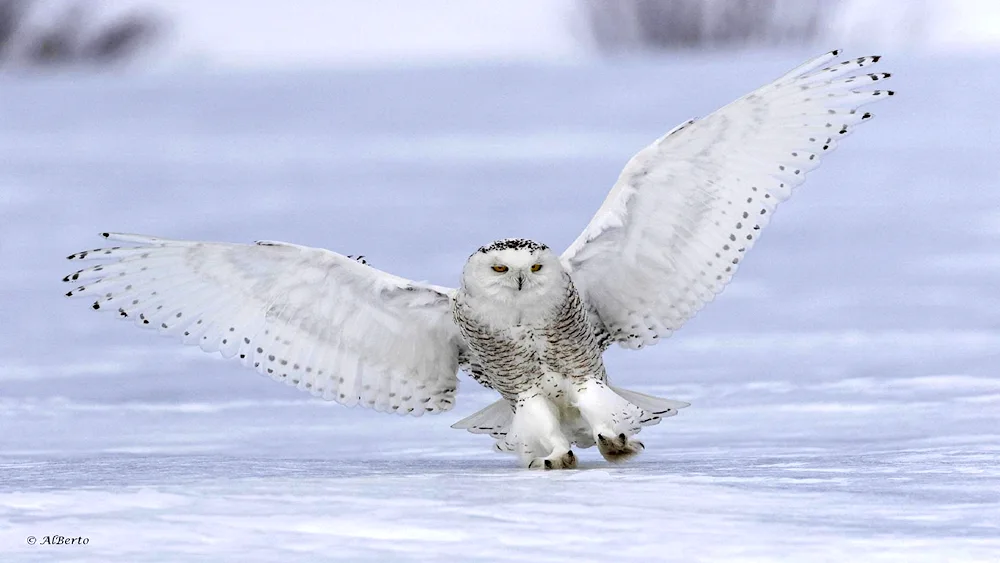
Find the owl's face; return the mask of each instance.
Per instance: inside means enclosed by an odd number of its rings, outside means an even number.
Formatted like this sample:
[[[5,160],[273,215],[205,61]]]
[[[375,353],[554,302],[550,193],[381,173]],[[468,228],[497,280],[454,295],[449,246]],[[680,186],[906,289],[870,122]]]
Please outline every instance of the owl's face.
[[[488,297],[505,302],[534,301],[561,289],[563,285],[563,270],[559,259],[547,246],[524,239],[503,239],[481,248],[469,258],[463,272],[463,285],[470,294]]]

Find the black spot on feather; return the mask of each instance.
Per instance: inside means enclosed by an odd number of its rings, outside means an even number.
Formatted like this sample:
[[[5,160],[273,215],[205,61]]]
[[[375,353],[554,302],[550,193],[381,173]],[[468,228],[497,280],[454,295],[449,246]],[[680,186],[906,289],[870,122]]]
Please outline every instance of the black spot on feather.
[[[490,252],[510,249],[521,250],[527,250],[531,252],[548,249],[549,246],[526,239],[514,238],[508,238],[495,241],[489,245],[478,248],[479,253],[486,253]]]

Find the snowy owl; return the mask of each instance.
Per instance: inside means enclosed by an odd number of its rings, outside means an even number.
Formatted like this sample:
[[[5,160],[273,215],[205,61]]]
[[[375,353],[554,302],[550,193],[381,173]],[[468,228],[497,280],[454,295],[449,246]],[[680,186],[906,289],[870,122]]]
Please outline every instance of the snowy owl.
[[[528,468],[574,468],[578,462],[572,448],[597,447],[605,460],[622,462],[645,448],[634,435],[689,404],[622,389],[610,383],[601,356],[612,343],[634,350],[655,344],[675,331],[725,287],[777,207],[854,127],[872,117],[859,107],[894,94],[880,85],[890,74],[868,72],[879,56],[840,60],[834,50],[812,60],[704,118],[686,121],[631,158],[597,213],[572,245],[560,255],[542,243],[516,238],[496,241],[476,249],[465,264],[457,290],[409,280],[386,273],[353,256],[281,242],[259,242],[252,245],[190,241],[103,232],[102,237],[125,244],[72,254],[68,259],[100,261],[63,278],[77,286],[66,295],[88,297],[93,307],[229,358],[237,357],[244,366],[328,400],[414,417],[453,408],[460,369],[501,396],[498,401],[452,426],[492,436],[497,450],[517,454]]]

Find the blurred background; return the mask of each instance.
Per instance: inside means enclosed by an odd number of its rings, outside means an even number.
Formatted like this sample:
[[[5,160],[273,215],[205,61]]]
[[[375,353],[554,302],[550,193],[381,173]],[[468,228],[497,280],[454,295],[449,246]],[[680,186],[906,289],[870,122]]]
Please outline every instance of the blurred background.
[[[395,0],[296,0],[288,3],[269,0],[89,0],[1,0],[0,5],[0,55],[6,68],[34,68],[101,67],[133,61],[132,69],[241,68],[287,69],[309,67],[470,63],[477,61],[579,61],[597,57],[705,50],[741,50],[798,45],[827,45],[830,41],[868,47],[904,47],[925,52],[991,50],[1000,46],[1000,6],[988,0],[797,0],[515,0],[509,2],[424,0],[413,2]]]
[[[425,476],[433,469],[480,503],[529,502],[552,493],[527,483],[489,499],[492,485],[470,477],[490,472],[507,480],[515,461],[493,453],[488,440],[447,426],[494,398],[465,377],[455,412],[414,421],[327,404],[64,298],[60,280],[74,266],[62,258],[100,244],[99,231],[124,231],[188,239],[246,242],[270,238],[365,255],[374,266],[410,278],[455,287],[463,261],[477,246],[508,235],[565,248],[597,210],[625,162],[639,149],[691,116],[704,116],[813,56],[840,47],[849,57],[881,53],[898,96],[870,108],[874,115],[783,206],[729,288],[670,340],[638,353],[610,350],[609,373],[621,386],[692,402],[694,406],[642,435],[647,447],[630,482],[628,468],[613,471],[622,496],[603,498],[602,512],[653,501],[643,487],[658,478],[677,502],[645,522],[671,522],[673,553],[724,554],[729,545],[760,546],[758,555],[799,537],[800,558],[837,553],[824,541],[869,534],[871,552],[926,548],[933,535],[950,553],[972,554],[1000,523],[1000,2],[974,0],[0,0],[0,484],[38,494],[20,504],[0,496],[0,553],[6,538],[21,544],[39,523],[83,531],[79,522],[52,512],[49,490],[71,505],[92,534],[129,532],[134,541],[104,541],[133,561],[152,529],[191,548],[204,531],[237,547],[274,555],[276,522],[239,520],[269,500],[211,504],[214,497],[244,498],[219,482],[265,477],[260,494],[274,501],[263,512],[284,515],[283,522],[324,515],[301,495],[281,496],[296,481],[316,478],[309,494],[343,489],[323,479],[378,469],[378,480],[350,482],[357,494],[418,500],[422,492],[368,489],[408,471]],[[137,484],[171,493],[98,518],[91,517]],[[574,520],[582,543],[565,542],[563,556],[604,540],[601,522]],[[418,502],[396,506],[395,521],[418,527],[428,515]],[[488,536],[514,521],[473,521],[467,540]],[[431,555],[461,557],[469,543],[436,543]],[[662,531],[636,527],[621,545],[640,545]]]

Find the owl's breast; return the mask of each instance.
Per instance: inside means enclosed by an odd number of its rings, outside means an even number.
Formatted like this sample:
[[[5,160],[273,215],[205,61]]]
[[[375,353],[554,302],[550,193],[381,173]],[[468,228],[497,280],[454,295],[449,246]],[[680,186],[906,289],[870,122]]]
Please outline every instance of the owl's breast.
[[[458,297],[455,307],[455,319],[471,352],[470,367],[466,369],[480,382],[499,391],[508,400],[514,401],[518,395],[537,387],[541,390],[542,381],[551,381],[554,376],[573,379],[588,378],[604,379],[604,369],[599,346],[587,314],[574,288],[570,284],[564,300],[547,314],[529,316],[530,321],[501,324],[492,319],[484,319],[474,307],[475,303]]]

